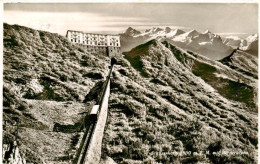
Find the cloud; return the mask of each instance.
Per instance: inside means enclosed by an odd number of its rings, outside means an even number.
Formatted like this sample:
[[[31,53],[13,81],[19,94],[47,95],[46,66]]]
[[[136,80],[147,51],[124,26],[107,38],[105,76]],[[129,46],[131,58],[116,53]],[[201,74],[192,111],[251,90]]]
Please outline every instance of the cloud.
[[[73,12],[69,13],[65,12],[34,12],[12,11],[4,11],[4,22],[11,24],[17,24],[21,25],[26,26],[40,30],[48,31],[56,33],[65,34],[67,30],[71,29],[72,30],[86,31],[90,32],[107,31],[115,31],[119,30],[120,31],[127,26],[132,25],[137,26],[142,25],[146,22],[151,21],[147,18],[135,17],[127,17],[105,16],[96,13],[78,12]]]
[[[164,27],[168,26],[174,29],[179,29],[186,30],[195,29],[199,31],[204,31],[208,29],[213,32],[229,32],[252,33],[256,33],[258,28],[257,19],[258,8],[257,4],[204,4],[158,3],[74,3],[69,4],[47,3],[37,3],[33,4],[23,3],[4,4],[4,22],[11,24],[17,24],[33,28],[61,34],[61,35],[65,35],[68,29],[81,31],[102,33],[103,32],[116,34],[124,31],[127,27],[132,26],[138,30],[142,30],[153,27]]]

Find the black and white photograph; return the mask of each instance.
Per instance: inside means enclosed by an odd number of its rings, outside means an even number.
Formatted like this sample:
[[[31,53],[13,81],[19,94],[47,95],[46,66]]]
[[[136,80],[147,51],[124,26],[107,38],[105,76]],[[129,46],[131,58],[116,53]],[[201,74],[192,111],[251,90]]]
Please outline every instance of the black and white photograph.
[[[2,22],[1,59],[2,131],[2,164],[8,164],[258,164],[258,41],[259,5],[258,1],[226,2],[199,2],[143,1],[123,2],[114,1],[58,2],[2,2]]]

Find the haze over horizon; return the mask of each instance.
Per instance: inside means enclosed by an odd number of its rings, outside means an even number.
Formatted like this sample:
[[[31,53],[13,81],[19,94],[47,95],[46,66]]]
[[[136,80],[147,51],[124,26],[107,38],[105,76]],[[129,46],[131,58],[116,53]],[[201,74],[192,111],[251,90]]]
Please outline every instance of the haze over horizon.
[[[168,27],[175,29],[177,28],[186,31],[193,29],[203,32],[207,29],[212,32],[223,36],[230,35],[244,37],[258,32],[258,4],[233,4],[193,3],[142,3],[66,3],[4,3],[4,23],[16,24],[40,30],[42,30],[65,35],[67,30],[75,30],[89,32],[118,34],[124,32],[128,27],[132,27],[138,30],[142,30],[154,27],[159,27],[163,28]]]

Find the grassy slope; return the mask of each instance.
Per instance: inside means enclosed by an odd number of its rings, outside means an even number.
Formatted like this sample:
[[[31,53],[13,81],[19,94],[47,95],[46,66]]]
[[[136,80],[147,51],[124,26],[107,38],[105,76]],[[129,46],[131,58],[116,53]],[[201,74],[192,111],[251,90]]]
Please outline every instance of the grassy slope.
[[[250,76],[256,79],[258,79],[258,70],[257,57],[254,56],[245,52],[240,50],[236,50],[230,55],[220,60],[220,62],[230,67],[231,68],[236,70],[248,76]]]
[[[256,163],[257,135],[257,125],[256,110],[247,107],[236,101],[231,101],[220,94],[199,77],[195,76],[191,70],[194,59],[201,62],[201,58],[179,50],[178,54],[173,52],[159,42],[152,42],[143,46],[147,48],[135,52],[147,54],[140,58],[143,64],[133,68],[128,61],[122,58],[122,64],[115,67],[111,84],[111,93],[109,105],[109,115],[103,145],[103,156],[108,155],[117,162],[138,163],[153,161],[161,163],[171,162],[192,163],[196,161],[218,163]],[[28,161],[39,163],[41,159],[49,162],[62,163],[68,163],[77,146],[77,142],[80,138],[80,133],[74,132],[52,132],[55,122],[64,125],[75,125],[81,119],[83,107],[82,101],[85,95],[95,84],[106,69],[107,58],[87,54],[79,47],[71,45],[66,39],[58,35],[34,30],[18,26],[10,26],[5,24],[4,37],[4,120],[8,120],[3,134],[6,141],[14,136],[16,118],[20,119],[23,123],[19,137],[24,151],[26,150]],[[204,157],[194,155],[183,155],[179,157],[174,156],[174,152],[189,151],[207,151],[214,152],[219,150],[234,151],[247,151],[249,155],[222,155],[218,157],[211,154]],[[241,76],[240,81],[252,87],[250,79],[223,68],[221,73],[232,79]],[[209,60],[205,63],[212,64],[218,69],[223,66]],[[141,70],[146,73],[146,78],[140,75]],[[74,101],[71,105],[63,101]],[[59,102],[45,101],[48,100],[61,101]],[[71,106],[75,112],[71,113]],[[36,98],[40,100],[27,100]],[[52,113],[51,117],[46,114]],[[43,108],[48,108],[47,112]]]
[[[243,79],[238,79],[237,81],[217,76],[216,74],[221,73],[222,70],[209,63],[207,63],[197,60],[195,60],[188,56],[184,53],[182,53],[178,50],[172,45],[170,45],[171,50],[179,61],[185,65],[187,65],[187,63],[188,59],[192,60],[192,67],[191,69],[194,74],[195,75],[201,77],[205,82],[209,84],[215,89],[223,96],[228,99],[241,102],[246,104],[248,106],[255,110],[256,106],[255,102],[254,101],[255,98],[254,93],[254,88],[246,83],[241,82],[239,81]],[[197,55],[189,51],[189,52],[192,56],[196,57]],[[224,69],[226,68],[221,67]]]
[[[215,88],[220,94],[228,99],[237,101],[242,102],[251,107],[254,109],[256,107],[254,103],[254,96],[253,91],[254,93],[253,87],[246,85],[248,84],[241,83],[238,81],[234,81],[227,79],[219,77],[217,77],[213,74],[217,72],[217,69],[207,64],[198,62],[195,62],[193,68],[192,72],[197,76],[201,77],[206,82]]]
[[[80,133],[81,129],[82,119],[89,109],[82,103],[85,96],[96,83],[104,78],[106,73],[109,59],[105,57],[100,57],[89,54],[83,49],[68,42],[66,38],[56,34],[35,30],[21,26],[4,24],[4,100],[4,108],[3,112],[4,128],[3,135],[4,143],[7,143],[15,139],[15,133],[18,131],[16,125],[19,125],[18,139],[20,142],[21,151],[26,154],[26,158],[27,162],[43,163],[41,161],[59,163],[63,161],[68,162],[71,157],[75,152],[79,140],[82,134]]]
[[[192,163],[200,162],[213,163],[256,163],[257,137],[257,129],[256,108],[248,107],[239,102],[230,100],[220,93],[215,87],[208,84],[205,78],[210,77],[214,77],[214,71],[224,68],[221,72],[231,79],[241,75],[214,61],[202,62],[200,58],[178,49],[174,51],[159,43],[155,45],[151,43],[144,44],[147,51],[142,53],[141,59],[143,63],[142,70],[149,74],[146,78],[141,77],[139,70],[131,67],[126,60],[122,59],[125,63],[121,66],[116,66],[113,75],[113,80],[111,84],[110,113],[106,132],[103,145],[103,152],[104,156],[108,155],[118,162],[133,163],[153,162],[164,163],[168,162]],[[218,156],[211,154],[205,156],[193,155],[183,155],[176,157],[173,152],[192,151],[190,152],[208,151],[211,153],[221,150],[228,151],[230,152],[245,151],[249,153],[248,155],[222,155]],[[195,68],[191,66],[196,62],[201,62],[200,68]],[[208,70],[208,76],[204,77],[200,70]],[[240,81],[250,81],[248,78],[244,77]],[[139,52],[136,48],[133,52]],[[131,50],[128,54],[132,54]],[[195,63],[196,66],[200,65]]]
[[[152,40],[148,42],[140,45],[134,48],[131,51],[122,53],[124,54],[126,59],[131,63],[132,67],[139,71],[140,72],[142,76],[146,77],[149,75],[145,72],[144,72],[143,68],[143,64],[141,60],[141,56],[148,55],[149,46],[154,45],[156,46],[156,44],[155,40]]]

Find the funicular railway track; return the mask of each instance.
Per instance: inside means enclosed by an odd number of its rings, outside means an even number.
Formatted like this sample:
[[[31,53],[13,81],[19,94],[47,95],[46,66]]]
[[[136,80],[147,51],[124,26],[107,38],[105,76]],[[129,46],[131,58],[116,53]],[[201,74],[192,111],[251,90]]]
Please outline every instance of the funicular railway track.
[[[85,115],[84,122],[85,130],[80,146],[78,150],[75,158],[73,161],[73,163],[78,164],[82,164],[89,163],[89,161],[87,161],[86,157],[88,154],[88,152],[91,152],[90,144],[94,138],[93,136],[95,131],[97,127],[97,122],[99,118],[101,110],[102,110],[103,106],[105,106],[107,102],[105,102],[105,98],[109,99],[107,94],[106,96],[107,92],[109,95],[110,91],[110,78],[112,73],[113,67],[113,66],[116,62],[116,61],[113,57],[111,60],[111,64],[109,72],[107,78],[106,76],[106,80],[103,85],[100,93],[98,97],[96,105],[94,105],[90,114],[86,116]],[[94,161],[97,162],[98,164],[98,161]]]

